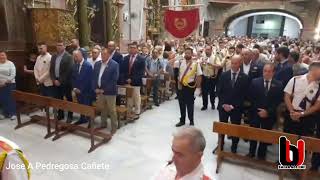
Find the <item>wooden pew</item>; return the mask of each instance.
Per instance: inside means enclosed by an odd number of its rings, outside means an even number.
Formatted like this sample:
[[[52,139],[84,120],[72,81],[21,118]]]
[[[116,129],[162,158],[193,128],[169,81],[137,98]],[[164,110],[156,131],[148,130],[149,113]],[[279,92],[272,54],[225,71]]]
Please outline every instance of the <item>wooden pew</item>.
[[[143,83],[142,90],[144,93],[144,95],[141,95],[141,112],[143,112],[147,110],[147,109],[151,109],[152,107],[152,105],[151,105],[149,100],[152,87],[153,80],[150,78],[143,78]]]
[[[52,130],[51,132],[51,127],[54,122],[53,123],[54,119],[50,119],[49,108],[49,104],[50,98],[30,93],[28,93],[16,90],[14,91],[13,92],[13,96],[15,99],[17,106],[17,126],[14,128],[17,129],[24,127],[33,123],[38,123],[45,124],[47,127],[47,133],[45,137],[46,138],[50,138],[53,134]],[[46,114],[45,117],[37,116],[39,115],[31,116],[29,121],[25,122],[22,123],[21,118],[21,114],[25,112],[25,109],[30,109],[30,107],[37,107],[40,109],[44,109]]]
[[[122,127],[121,126],[121,122],[127,123],[128,122],[134,120],[130,118],[129,119],[128,104],[128,99],[133,97],[133,87],[129,85],[121,85],[119,86],[118,87],[118,96],[120,100],[120,106],[119,104],[116,108],[118,119],[118,128]]]
[[[170,81],[171,81],[170,78],[170,74],[168,73],[161,73],[160,76],[160,80],[159,95],[159,99],[160,103],[166,101],[164,100],[169,100],[170,96],[171,95],[167,94],[167,90],[166,83]]]
[[[95,128],[94,125],[94,120],[96,116],[96,108],[92,106],[89,106],[75,103],[57,99],[50,98],[49,106],[53,108],[54,108],[56,112],[58,109],[62,109],[62,110],[80,114],[89,117],[89,122],[88,127],[83,127],[85,126],[71,124],[60,121],[57,120],[57,113],[55,113],[55,136],[52,141],[54,141],[67,134],[71,132],[78,131],[84,132],[89,134],[90,136],[91,142],[91,146],[88,152],[89,153],[93,151],[98,147],[105,143],[106,143],[112,138],[112,134],[104,132],[102,132],[99,128]],[[102,138],[102,139],[99,143],[95,144],[95,138],[98,137]],[[62,133],[61,132],[60,134],[61,130],[65,130]]]
[[[98,129],[94,128],[94,120],[96,116],[96,111],[95,107],[83,105],[75,103],[43,96],[27,93],[20,91],[13,91],[13,95],[17,103],[17,118],[18,124],[16,127],[16,129],[29,125],[29,124],[41,122],[47,126],[47,134],[45,138],[51,137],[52,135],[56,135],[52,140],[56,140],[65,135],[71,132],[78,131],[84,132],[90,134],[91,144],[90,148],[88,152],[91,152],[101,145],[109,141],[112,137],[112,134],[103,132]],[[50,119],[49,108],[53,108],[55,112],[59,109],[63,109],[65,111],[69,111],[83,115],[89,117],[89,123],[88,127],[84,127],[79,125],[69,124],[62,121],[57,121],[57,113],[54,113],[54,119]],[[40,107],[45,109],[46,115],[45,117],[41,116],[32,116],[30,121],[23,123],[21,121],[21,113],[23,109],[22,104],[27,104],[36,105]],[[95,144],[96,137],[99,137],[103,139],[99,143]],[[51,131],[52,124],[56,127],[54,132]],[[64,131],[61,133],[59,132]]]
[[[237,137],[245,139],[258,141],[273,144],[279,144],[279,136],[285,136],[292,142],[296,142],[299,138],[305,140],[305,147],[308,154],[310,155],[314,152],[320,152],[320,139],[309,137],[304,136],[300,137],[296,135],[285,133],[277,131],[267,130],[240,125],[236,125],[228,123],[218,122],[213,122],[213,131],[219,134],[218,141],[218,147],[216,152],[217,154],[217,162],[216,173],[218,173],[220,169],[223,160],[240,160],[245,164],[249,164],[254,166],[252,167],[266,167],[272,171],[278,171],[279,179],[282,180],[287,172],[284,170],[278,170],[278,163],[274,162],[259,160],[247,157],[239,154],[235,154],[230,152],[228,152],[221,150],[222,143],[222,139],[221,135],[225,135]],[[319,173],[315,173],[308,170],[298,172],[301,174],[301,179],[307,179],[311,175],[320,175]],[[306,168],[311,167],[309,164]],[[310,164],[310,160],[306,162]],[[308,160],[308,157],[305,158]]]

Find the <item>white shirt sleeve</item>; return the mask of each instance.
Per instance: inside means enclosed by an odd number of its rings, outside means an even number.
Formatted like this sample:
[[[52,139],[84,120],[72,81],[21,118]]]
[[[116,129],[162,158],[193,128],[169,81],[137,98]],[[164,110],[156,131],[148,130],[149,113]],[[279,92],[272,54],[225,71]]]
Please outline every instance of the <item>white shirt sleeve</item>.
[[[294,78],[291,78],[289,82],[287,84],[284,90],[285,93],[292,95],[293,86],[294,82]]]
[[[201,68],[200,63],[197,63],[197,71],[196,75],[199,76],[201,76],[203,73]]]

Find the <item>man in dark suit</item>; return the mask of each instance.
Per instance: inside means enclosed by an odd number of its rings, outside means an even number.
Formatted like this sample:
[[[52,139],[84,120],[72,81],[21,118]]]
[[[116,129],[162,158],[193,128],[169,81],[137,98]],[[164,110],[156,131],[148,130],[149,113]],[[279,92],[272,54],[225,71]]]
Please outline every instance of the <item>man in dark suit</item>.
[[[257,78],[252,81],[249,90],[249,96],[252,107],[251,111],[253,116],[250,120],[250,126],[258,128],[266,129],[270,130],[273,126],[276,121],[276,110],[282,99],[283,94],[282,91],[282,85],[281,81],[276,80],[273,78],[275,70],[274,65],[270,63],[266,63],[263,69],[263,77]],[[264,160],[266,156],[267,144],[260,141],[258,151],[258,158]],[[250,141],[250,148],[248,157],[254,158],[256,154],[257,141]]]
[[[80,50],[74,50],[73,55],[75,63],[73,66],[72,75],[72,87],[73,91],[76,95],[78,102],[78,103],[91,106],[92,101],[92,93],[93,95],[92,86],[92,76],[93,72],[92,65],[87,61],[85,61]],[[86,123],[89,121],[88,120],[85,116],[81,115],[80,120],[75,123],[76,124],[81,124]]]
[[[274,79],[281,81],[283,86],[285,87],[290,79],[293,77],[293,73],[292,64],[288,61],[288,57],[290,52],[288,48],[286,47],[279,47],[277,50],[276,48],[275,61],[279,63],[278,64],[276,67]]]
[[[129,111],[131,112],[134,105],[134,112],[135,114],[134,119],[138,119],[140,114],[141,98],[140,93],[140,89],[143,84],[142,79],[145,73],[145,68],[146,66],[144,57],[138,54],[138,49],[137,44],[138,43],[134,42],[129,45],[129,55],[126,56],[121,64],[120,81],[121,84],[129,84],[134,87],[133,93],[133,97],[129,104]]]
[[[114,41],[109,41],[107,45],[107,48],[110,50],[111,54],[111,58],[119,64],[120,67],[120,63],[121,64],[123,60],[123,56],[116,50],[116,45]]]
[[[257,62],[252,60],[253,58],[253,54],[252,50],[245,48],[243,48],[241,53],[242,59],[243,62],[241,66],[240,71],[249,76],[249,85],[253,79],[257,78],[262,76],[262,68],[264,67],[259,66]],[[251,105],[250,100],[249,102],[248,97],[245,98],[243,109],[244,118],[244,122],[247,124],[251,123],[250,122],[251,117],[252,119],[252,114],[250,113]]]
[[[231,70],[222,73],[219,81],[218,90],[219,103],[218,105],[219,115],[220,121],[224,122],[228,122],[229,117],[232,124],[241,124],[241,117],[243,106],[244,101],[249,84],[249,78],[247,75],[240,71],[241,61],[242,56],[238,55],[234,55],[231,60]],[[233,153],[237,153],[237,146],[240,138],[232,137],[232,145],[231,150]],[[224,144],[224,135],[222,135],[222,144]]]
[[[113,135],[116,131],[118,126],[117,125],[116,101],[117,89],[117,83],[119,75],[119,65],[113,60],[111,56],[112,52],[108,49],[103,49],[101,53],[102,57],[102,61],[97,62],[95,65],[93,74],[92,89],[94,89],[97,97],[97,109],[101,111],[101,123],[102,121],[101,127],[104,128],[107,126],[107,118],[110,117],[112,127],[111,132]]]
[[[72,102],[72,94],[71,96],[72,87],[71,83],[72,75],[73,60],[71,55],[67,52],[66,52],[64,43],[60,41],[56,45],[57,50],[57,54],[53,55],[51,60],[50,73],[50,74],[52,81],[53,79],[55,92],[54,91],[55,96],[54,97],[62,100],[65,96],[68,101]],[[58,117],[56,117],[60,120],[64,118],[64,112],[61,110],[58,111]],[[69,124],[72,120],[73,113],[72,112],[68,112],[68,119],[67,121]]]
[[[249,79],[250,81],[254,79],[262,76],[262,67],[258,65],[259,64],[252,60],[253,54],[251,50],[247,49],[243,49],[241,54],[243,62],[243,64],[241,66],[241,72],[242,72],[249,76]]]

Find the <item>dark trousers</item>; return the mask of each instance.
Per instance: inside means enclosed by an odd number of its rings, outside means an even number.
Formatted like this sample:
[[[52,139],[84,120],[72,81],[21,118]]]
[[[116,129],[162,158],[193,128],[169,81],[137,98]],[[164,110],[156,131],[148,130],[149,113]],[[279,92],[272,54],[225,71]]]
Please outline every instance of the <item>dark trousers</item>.
[[[312,163],[312,167],[316,169],[318,169],[320,166],[320,153],[313,153],[311,163]],[[316,124],[316,137],[319,138],[320,138],[320,124],[319,120]]]
[[[240,109],[236,108],[229,112],[224,111],[223,107],[219,108],[219,118],[221,122],[223,122],[228,123],[229,117],[232,124],[236,124],[240,125],[241,123],[241,119],[242,111]],[[235,137],[231,137],[232,141],[232,144],[237,145],[239,141],[239,138]],[[224,135],[222,135],[222,144],[224,144]]]
[[[152,84],[153,88],[152,86],[153,100],[154,104],[159,104],[158,92],[160,83],[160,79],[156,78],[157,79],[154,79]]]
[[[92,97],[89,93],[87,94],[80,94],[76,95],[78,103],[81,104],[89,106],[93,105],[92,104]],[[81,115],[80,120],[80,121],[83,120],[83,121],[88,120],[88,117]]]
[[[48,86],[48,87],[43,85],[42,83],[40,86],[40,94],[43,96],[51,97],[55,97],[54,94],[54,87],[52,86]]]
[[[177,96],[178,94],[178,82],[179,72],[179,68],[174,68],[174,75],[175,85]]]
[[[67,100],[67,101],[72,102],[72,90],[71,86],[59,85],[61,86],[54,86],[55,90],[55,97],[56,99],[60,99],[63,100],[65,96]],[[61,119],[65,118],[64,117],[64,111],[62,110],[58,110],[58,117],[56,118]],[[73,114],[72,112],[68,112],[68,119],[72,119],[73,118]]]
[[[189,87],[183,86],[181,90],[178,90],[178,98],[180,110],[180,116],[181,114],[180,121],[181,122],[185,123],[186,113],[186,109],[188,112],[188,116],[190,123],[193,123],[194,121],[194,96],[195,88],[191,88]]]
[[[210,95],[210,102],[212,107],[216,106],[215,105],[215,99],[216,95],[215,92],[217,81],[217,79],[207,77],[203,76],[202,85],[202,94],[203,106],[206,107],[208,106],[208,95]]]
[[[275,118],[260,118],[257,113],[253,113],[252,118],[250,121],[250,126],[252,127],[264,129],[271,130],[274,124],[275,120]],[[259,142],[258,155],[258,157],[260,157],[264,158],[266,155],[267,148],[268,144],[267,143]],[[250,153],[255,155],[256,154],[257,142],[258,141],[250,141],[250,146],[249,151]]]
[[[16,84],[14,83],[10,83],[12,84],[8,84],[3,87],[0,87],[0,104],[3,109],[3,115],[6,117],[10,117],[14,115],[16,115],[16,104],[12,94],[12,91],[16,89]]]
[[[314,135],[315,125],[315,121],[317,120],[317,116],[309,116],[301,118],[300,121],[293,121],[290,116],[290,112],[286,112],[284,116],[284,132],[298,135],[303,136],[312,136]]]

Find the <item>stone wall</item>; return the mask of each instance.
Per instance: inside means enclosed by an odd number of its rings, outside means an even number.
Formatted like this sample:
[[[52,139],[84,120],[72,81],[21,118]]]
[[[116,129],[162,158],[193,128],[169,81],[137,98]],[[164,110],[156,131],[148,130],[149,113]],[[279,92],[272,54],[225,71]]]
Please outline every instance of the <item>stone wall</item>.
[[[209,4],[210,8],[213,12],[214,20],[210,21],[210,29],[209,33],[212,37],[212,35],[220,35],[224,33],[228,25],[233,19],[242,15],[254,12],[265,11],[275,11],[287,13],[292,15],[300,19],[303,24],[303,30],[301,38],[306,39],[313,39],[314,35],[314,31],[317,24],[319,10],[320,4],[315,0],[310,0],[300,3],[294,3],[286,1],[270,1],[272,0],[266,1],[266,0],[262,2],[260,1],[254,1],[242,2],[238,4],[230,5],[221,5],[214,3]]]

